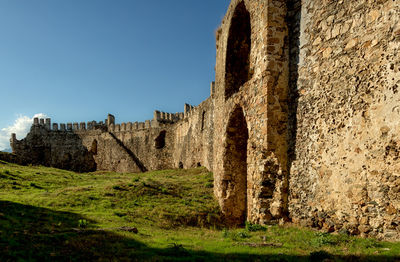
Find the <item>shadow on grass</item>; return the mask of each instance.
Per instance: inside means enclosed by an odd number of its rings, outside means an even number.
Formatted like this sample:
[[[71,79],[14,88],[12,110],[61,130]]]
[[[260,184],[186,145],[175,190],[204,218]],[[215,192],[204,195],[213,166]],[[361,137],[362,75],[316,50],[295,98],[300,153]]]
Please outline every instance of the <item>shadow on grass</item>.
[[[281,255],[269,255],[231,254],[222,254],[188,250],[179,245],[174,245],[169,248],[163,249],[150,248],[134,239],[121,236],[111,232],[99,230],[89,225],[95,225],[95,221],[87,221],[90,228],[84,229],[79,229],[80,221],[86,219],[78,214],[57,211],[5,201],[0,201],[0,261],[124,261],[322,261],[328,258],[332,261],[398,261],[393,257],[336,257],[324,252],[317,252],[308,257]]]

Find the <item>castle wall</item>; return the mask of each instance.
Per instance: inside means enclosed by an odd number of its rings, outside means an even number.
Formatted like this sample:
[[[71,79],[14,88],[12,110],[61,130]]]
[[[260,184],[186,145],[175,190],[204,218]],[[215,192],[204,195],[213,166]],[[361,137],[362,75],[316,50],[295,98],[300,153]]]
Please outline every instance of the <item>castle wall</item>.
[[[285,21],[286,13],[286,1],[265,0],[261,1],[243,1],[233,0],[217,34],[216,91],[214,125],[214,163],[215,191],[222,209],[231,224],[237,224],[244,223],[245,219],[254,222],[265,223],[284,216],[287,202],[287,111],[288,58],[285,43],[287,32]],[[232,80],[228,78],[240,76],[227,71],[232,69],[227,65],[230,61],[229,48],[229,44],[233,47],[238,43],[247,41],[246,36],[241,36],[242,28],[235,26],[250,22],[250,44],[248,80],[242,84],[236,92],[232,94],[226,92]],[[243,114],[249,136],[242,136],[243,143],[235,136],[234,132],[242,132],[236,128]],[[245,159],[234,153],[244,151],[248,155]],[[246,9],[250,16],[249,21],[245,20],[248,15],[243,15]],[[247,48],[237,47],[240,53]],[[244,71],[245,65],[236,69]],[[236,34],[244,39],[235,39]],[[242,21],[233,21],[242,17]]]
[[[137,164],[132,160],[130,156],[118,143],[108,132],[101,131],[97,132],[87,131],[74,131],[81,138],[82,144],[88,150],[93,153],[93,157],[96,163],[96,170],[112,171],[119,172],[141,172],[141,171]]]
[[[349,233],[392,238],[398,237],[400,228],[400,176],[399,147],[400,143],[399,108],[400,95],[398,89],[400,82],[400,6],[398,2],[389,0],[377,1],[358,0],[340,1],[321,1],[304,0],[301,7],[299,47],[300,47],[297,88],[298,97],[295,116],[297,125],[294,140],[294,157],[290,174],[290,214],[294,221],[303,221],[306,225],[322,227],[328,230],[348,229]],[[292,32],[292,36],[296,39],[296,32]]]
[[[82,172],[102,170],[121,172],[144,172],[150,170],[155,170],[203,166],[212,169],[212,144],[213,104],[209,98],[197,107],[185,105],[185,113],[168,113],[156,111],[153,120],[141,122],[115,124],[115,116],[109,115],[105,125],[103,122],[98,123],[94,121],[86,123],[50,124],[50,119],[35,119],[30,132],[25,139],[19,141],[13,136],[11,140],[11,144],[14,153],[27,163],[50,166]]]
[[[31,131],[25,139],[18,141],[14,135],[11,140],[12,149],[24,163],[40,164],[80,171],[105,170],[121,172],[141,172],[149,170],[203,166],[214,172],[214,190],[229,224],[238,225],[247,220],[258,223],[268,223],[289,218],[294,222],[331,231],[346,230],[351,233],[393,239],[400,237],[400,129],[399,125],[400,45],[400,4],[391,0],[356,0],[342,1],[320,0],[232,0],[226,15],[216,33],[216,80],[211,86],[211,96],[197,107],[185,105],[184,112],[175,114],[156,111],[153,119],[142,122],[116,124],[114,116],[109,115],[105,122],[51,124],[50,119],[35,119]]]
[[[173,127],[170,125],[162,125],[159,127],[149,127],[131,131],[126,131],[112,132],[124,145],[127,148],[135,155],[144,166],[146,170],[139,170],[128,166],[119,168],[120,172],[139,172],[149,170],[157,170],[174,168],[171,154],[174,143]],[[119,150],[113,146],[113,139],[109,134],[105,134],[106,138],[106,141],[109,141],[109,146],[106,146],[107,156],[109,160],[104,162],[104,169],[109,170],[109,163],[114,163],[111,165],[121,165],[120,160],[112,151]],[[165,145],[157,149],[155,140],[165,130]],[[134,164],[133,160],[127,156],[125,159],[126,163]]]
[[[212,171],[213,157],[213,101],[209,98],[196,107],[185,105],[184,113],[178,113],[174,114],[155,111],[154,119],[143,124],[138,123],[138,129],[126,130],[122,131],[119,127],[110,130],[123,145],[131,151],[143,164],[146,170],[156,170],[178,168],[190,168],[200,166],[204,166]],[[128,165],[126,168],[121,163],[121,158],[111,152],[116,149],[111,141],[110,144],[104,143],[105,153],[103,159],[109,159],[103,162],[102,166],[106,169],[110,170],[110,166],[122,166],[120,167],[111,169],[123,172],[128,172],[143,171]],[[114,140],[105,133],[106,141]],[[128,157],[126,163],[132,163]],[[135,127],[136,123],[131,126]]]
[[[210,170],[213,170],[213,148],[214,126],[214,106],[212,96],[199,105],[198,107],[192,109],[183,120],[177,123],[174,128],[174,144],[172,156],[173,161],[173,165],[176,169],[180,166],[184,168],[190,168],[199,166],[203,166]]]
[[[73,132],[57,131],[50,130],[49,124],[41,124],[34,124],[31,129],[26,138],[20,141],[12,139],[11,144],[13,151],[20,159],[24,163],[39,165],[49,166],[63,169],[67,169],[80,172],[96,171],[96,163],[93,154],[84,145],[81,137]]]

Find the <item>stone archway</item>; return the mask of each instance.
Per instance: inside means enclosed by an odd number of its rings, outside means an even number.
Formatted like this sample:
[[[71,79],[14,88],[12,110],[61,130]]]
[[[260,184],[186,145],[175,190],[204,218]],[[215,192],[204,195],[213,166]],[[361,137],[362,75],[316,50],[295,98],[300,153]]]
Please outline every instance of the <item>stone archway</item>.
[[[223,159],[224,163],[223,195],[224,199],[224,211],[227,221],[230,225],[243,225],[247,218],[247,158],[248,130],[246,120],[242,108],[238,106],[233,111],[230,116],[226,130],[226,139]]]
[[[251,78],[250,69],[251,32],[250,15],[243,1],[236,6],[236,7],[231,21],[227,45],[225,72],[225,99],[227,99],[239,90],[239,88]]]

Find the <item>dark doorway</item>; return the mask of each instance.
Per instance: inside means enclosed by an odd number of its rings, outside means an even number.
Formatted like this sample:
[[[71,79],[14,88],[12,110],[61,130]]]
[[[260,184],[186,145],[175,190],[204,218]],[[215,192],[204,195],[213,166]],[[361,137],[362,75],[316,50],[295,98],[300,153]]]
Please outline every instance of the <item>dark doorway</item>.
[[[165,147],[165,143],[166,131],[164,130],[162,131],[161,131],[155,140],[155,148],[157,149],[161,149]]]
[[[244,224],[247,217],[247,156],[248,130],[247,125],[243,111],[241,107],[237,107],[231,114],[227,127],[224,161],[224,165],[226,181],[226,195],[229,197],[227,202],[231,219],[232,219],[231,223],[236,224]]]

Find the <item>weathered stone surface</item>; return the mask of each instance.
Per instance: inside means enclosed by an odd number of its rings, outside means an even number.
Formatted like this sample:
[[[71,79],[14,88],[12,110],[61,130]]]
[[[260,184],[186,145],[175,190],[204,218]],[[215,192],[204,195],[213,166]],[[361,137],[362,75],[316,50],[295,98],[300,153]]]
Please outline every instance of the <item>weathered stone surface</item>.
[[[329,218],[344,226],[350,233],[375,236],[385,238],[391,236],[399,238],[399,221],[400,195],[397,190],[400,178],[400,163],[398,158],[399,142],[399,105],[400,97],[397,89],[400,83],[400,38],[393,33],[394,28],[400,23],[400,3],[396,1],[373,1],[361,0],[339,1],[297,1],[299,8],[290,15],[294,24],[290,29],[299,31],[298,68],[291,71],[291,92],[298,93],[291,117],[296,124],[292,133],[293,152],[290,174],[290,188],[289,213],[293,220],[307,219],[315,216],[314,211],[325,212]],[[332,49],[328,57],[327,47]]]
[[[26,138],[20,141],[16,140],[10,142],[14,153],[20,158],[23,163],[49,166],[81,172],[96,171],[96,163],[93,156],[83,144],[82,138],[75,133],[71,132],[54,130],[50,130],[47,125],[41,125],[37,126],[33,125]]]

